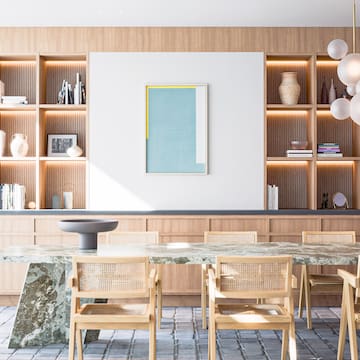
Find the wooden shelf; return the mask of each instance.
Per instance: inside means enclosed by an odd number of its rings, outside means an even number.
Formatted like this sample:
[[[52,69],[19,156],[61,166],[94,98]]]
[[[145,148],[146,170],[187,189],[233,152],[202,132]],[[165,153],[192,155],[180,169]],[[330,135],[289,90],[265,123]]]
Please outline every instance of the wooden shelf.
[[[0,105],[0,128],[5,131],[7,145],[10,141],[12,134],[21,133],[26,134],[29,145],[28,156],[21,158],[13,158],[10,153],[9,145],[5,148],[5,156],[0,157],[0,183],[18,183],[26,186],[26,204],[30,201],[35,201],[37,209],[50,208],[52,195],[56,193],[60,195],[65,191],[74,191],[74,208],[81,209],[86,208],[86,176],[87,160],[86,153],[87,143],[86,139],[87,131],[87,104],[71,105],[56,104],[62,81],[66,80],[74,86],[77,72],[81,74],[81,80],[86,86],[87,62],[87,54],[40,54],[32,55],[0,55],[0,78],[5,83],[6,95],[23,95],[27,97],[29,105]],[[48,134],[77,134],[77,143],[83,150],[83,156],[74,158],[68,157],[47,157],[47,140]]]
[[[301,104],[293,105],[275,104],[268,104],[267,107],[268,110],[308,110],[313,108],[313,105],[309,104]]]

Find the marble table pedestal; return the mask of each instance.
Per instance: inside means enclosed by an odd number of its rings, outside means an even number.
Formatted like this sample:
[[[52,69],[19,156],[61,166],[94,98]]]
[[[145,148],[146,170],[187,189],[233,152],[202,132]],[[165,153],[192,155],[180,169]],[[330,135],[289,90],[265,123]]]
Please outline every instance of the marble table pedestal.
[[[71,264],[61,263],[30,263],[20,299],[14,324],[9,342],[9,348],[21,348],[29,346],[47,345],[53,343],[67,343],[69,335],[70,291],[66,285],[67,274]]]

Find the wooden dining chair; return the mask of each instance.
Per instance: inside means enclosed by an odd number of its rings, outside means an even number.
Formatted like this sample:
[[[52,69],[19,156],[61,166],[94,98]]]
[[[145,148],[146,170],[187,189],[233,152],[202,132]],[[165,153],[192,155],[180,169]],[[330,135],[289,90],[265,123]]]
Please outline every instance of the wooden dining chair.
[[[308,329],[312,329],[311,302],[311,294],[313,291],[330,294],[341,293],[343,281],[337,274],[314,274],[309,272],[308,265],[302,265],[299,298],[299,306],[298,315],[300,319],[302,316],[303,306],[304,300],[305,302]],[[351,244],[356,242],[356,236],[355,231],[302,231],[302,240],[303,244]]]
[[[216,360],[216,330],[228,330],[282,330],[282,354],[281,359],[285,360],[288,352],[291,360],[297,359],[296,349],[295,328],[293,308],[292,283],[292,256],[263,256],[259,257],[225,256],[219,256],[216,260],[216,269],[209,269],[209,324],[208,329],[209,337],[208,360]],[[252,302],[253,298],[278,299],[278,303],[260,304]],[[230,299],[244,299],[242,303],[225,303]]]
[[[222,244],[228,242],[235,242],[241,244],[257,243],[257,232],[255,231],[208,231],[204,233],[204,243],[217,243]],[[211,265],[202,264],[201,283],[201,297],[202,319],[202,325],[203,329],[207,329],[207,313],[206,315],[207,307],[207,295],[208,291],[207,287],[208,275],[207,277],[208,271]]]
[[[83,360],[83,351],[81,330],[86,329],[100,330],[105,329],[145,329],[149,331],[149,360],[156,360],[156,328],[155,295],[155,283],[156,269],[149,270],[149,261],[147,257],[110,257],[78,256],[73,258],[73,275],[71,279],[71,287],[72,291],[71,300],[69,354],[69,360],[74,360],[76,342],[78,359]],[[108,303],[88,303],[90,298],[101,299],[109,299],[113,298],[120,299],[126,299],[126,302],[114,304]],[[127,301],[131,299],[131,304]]]
[[[348,334],[351,358],[353,360],[359,360],[357,338],[356,330],[360,328],[360,304],[357,303],[359,290],[360,290],[360,255],[358,261],[357,274],[355,275],[348,272],[342,269],[338,269],[338,275],[342,278],[343,282],[342,302],[338,346],[337,360],[342,360],[344,354],[346,335],[348,329]]]
[[[106,233],[106,242],[109,244],[120,244],[133,243],[140,244],[138,243],[149,244],[159,244],[159,232],[155,231],[131,231],[127,232],[123,231],[122,232],[114,231]],[[159,329],[161,325],[162,313],[162,267],[160,263],[156,265],[152,265],[152,267],[155,267],[157,271],[156,285],[157,301],[157,325]]]

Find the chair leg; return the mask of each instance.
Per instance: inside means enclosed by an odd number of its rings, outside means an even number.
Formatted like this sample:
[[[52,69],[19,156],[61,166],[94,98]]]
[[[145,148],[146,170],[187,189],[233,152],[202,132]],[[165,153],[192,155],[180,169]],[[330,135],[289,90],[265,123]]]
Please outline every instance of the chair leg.
[[[152,318],[151,322],[150,320],[149,331],[149,360],[155,360],[156,358],[156,322],[154,318]]]
[[[337,360],[342,360],[343,358],[344,350],[345,346],[346,334],[347,321],[346,316],[347,316],[346,307],[346,301],[345,296],[346,298],[345,286],[344,286],[342,295],[341,314],[339,331],[338,348],[337,356]]]
[[[281,360],[286,360],[287,356],[288,345],[289,339],[289,330],[287,329],[282,331],[282,345]]]
[[[345,284],[343,285],[347,287],[346,291],[346,295],[345,297],[347,313],[346,317],[347,317],[348,332],[350,347],[351,359],[354,360],[358,360],[358,351],[357,340],[355,320],[354,305],[353,301],[354,297],[353,288],[349,284]]]
[[[289,356],[290,360],[297,360],[296,338],[295,329],[295,323],[293,318],[289,326]]]
[[[207,320],[206,316],[207,302],[207,294],[206,275],[206,269],[204,268],[202,268],[201,289],[201,300],[202,320],[202,328],[205,329],[207,328]]]
[[[69,340],[69,360],[74,360],[75,346],[75,325],[73,321],[72,320],[70,325]]]
[[[298,312],[298,317],[301,318],[302,316],[303,307],[304,295],[304,274],[305,268],[304,270],[305,265],[302,266],[301,277],[299,293],[299,297]]]
[[[215,324],[214,322],[209,320],[208,327],[208,356],[209,360],[216,360],[216,329]]]
[[[305,270],[304,275],[304,285],[306,313],[307,319],[307,327],[308,329],[312,329],[312,323],[311,304],[311,291],[310,286],[307,275],[307,270]]]
[[[159,280],[157,284],[157,326],[159,330],[161,328],[162,310],[162,287],[161,280]]]
[[[77,347],[77,354],[78,360],[83,360],[83,351],[82,338],[82,334],[80,329],[76,329],[76,324],[75,326],[76,341]]]

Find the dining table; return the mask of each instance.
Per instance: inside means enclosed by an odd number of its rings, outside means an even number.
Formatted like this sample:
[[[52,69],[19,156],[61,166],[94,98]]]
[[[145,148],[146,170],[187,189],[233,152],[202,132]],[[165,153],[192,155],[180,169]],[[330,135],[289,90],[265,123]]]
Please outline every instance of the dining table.
[[[214,264],[217,256],[263,256],[292,255],[294,264],[323,265],[331,265],[335,266],[357,264],[360,253],[360,243],[323,245],[315,244],[305,244],[290,242],[260,242],[252,244],[240,244],[235,242],[217,243],[165,243],[153,244],[131,243],[118,245],[98,244],[97,250],[82,250],[75,246],[49,245],[13,246],[0,250],[0,262],[17,262],[28,263],[28,269],[18,304],[14,323],[9,341],[9,348],[18,348],[59,343],[67,343],[69,334],[69,320],[71,291],[67,284],[67,280],[71,273],[71,261],[73,256],[85,255],[94,256],[147,256],[152,264]]]

